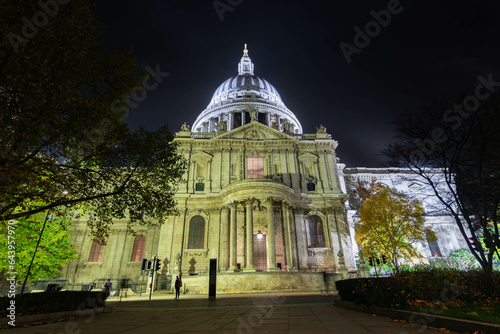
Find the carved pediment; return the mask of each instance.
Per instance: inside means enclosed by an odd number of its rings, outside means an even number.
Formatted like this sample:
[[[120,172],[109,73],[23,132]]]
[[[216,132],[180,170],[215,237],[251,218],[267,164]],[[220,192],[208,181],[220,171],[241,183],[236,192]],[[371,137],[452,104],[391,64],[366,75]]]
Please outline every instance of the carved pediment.
[[[196,153],[192,155],[191,160],[193,161],[208,160],[208,161],[212,159],[213,157],[214,156],[210,154],[203,151],[199,151],[201,152],[196,152]]]
[[[319,157],[311,153],[304,153],[298,157],[299,161],[317,161]]]
[[[286,140],[296,140],[295,137],[288,135],[277,130],[269,127],[263,124],[256,122],[251,122],[253,123],[246,124],[216,137],[215,140],[222,139],[236,139],[259,140],[271,140],[275,139]]]

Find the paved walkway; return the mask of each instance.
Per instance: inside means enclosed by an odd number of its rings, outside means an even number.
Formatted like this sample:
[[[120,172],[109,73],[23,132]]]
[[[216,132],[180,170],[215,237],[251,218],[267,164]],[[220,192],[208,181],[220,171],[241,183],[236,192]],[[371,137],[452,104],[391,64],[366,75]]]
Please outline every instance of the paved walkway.
[[[155,296],[152,301],[136,298],[129,298],[120,303],[115,296],[106,304],[115,308],[112,313],[93,314],[66,321],[17,329],[24,333],[56,334],[65,333],[83,334],[88,333],[108,333],[112,334],[145,333],[151,334],[170,333],[235,333],[239,334],[254,333],[337,333],[341,334],[374,333],[400,334],[419,333],[440,333],[437,329],[393,321],[389,319],[333,306],[333,298],[339,297],[323,296],[316,294],[281,294],[227,295],[221,296],[214,302],[194,296],[181,296],[181,300],[174,300],[172,296]]]

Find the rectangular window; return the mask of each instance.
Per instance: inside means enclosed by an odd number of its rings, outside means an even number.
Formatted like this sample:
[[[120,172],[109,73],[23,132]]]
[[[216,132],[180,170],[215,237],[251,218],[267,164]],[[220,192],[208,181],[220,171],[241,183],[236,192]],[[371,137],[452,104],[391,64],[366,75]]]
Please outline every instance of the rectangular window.
[[[196,189],[194,190],[199,191],[204,191],[204,183],[196,183],[196,187],[195,185]]]
[[[264,178],[264,158],[259,156],[249,156],[247,159],[247,163],[248,179]]]
[[[92,244],[88,262],[101,262],[102,254],[104,245],[103,245],[100,243],[104,240],[100,239],[98,240],[94,240]]]

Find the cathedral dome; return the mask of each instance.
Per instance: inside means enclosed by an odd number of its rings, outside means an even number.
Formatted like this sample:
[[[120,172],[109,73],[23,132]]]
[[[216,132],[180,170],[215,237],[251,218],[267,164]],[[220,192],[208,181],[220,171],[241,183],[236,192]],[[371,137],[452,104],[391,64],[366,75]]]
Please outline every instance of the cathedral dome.
[[[251,74],[247,73],[245,74],[241,74],[232,77],[224,81],[217,89],[213,95],[208,107],[217,105],[221,103],[234,101],[238,99],[244,99],[248,101],[248,99],[279,105],[284,107],[285,106],[281,99],[281,97],[275,87],[266,80]]]
[[[215,91],[208,106],[198,117],[193,125],[193,131],[198,132],[213,132],[221,129],[221,127],[229,131],[237,127],[245,124],[251,122],[251,113],[256,110],[258,111],[257,121],[279,130],[285,130],[294,133],[302,133],[302,128],[296,117],[285,105],[282,100],[280,95],[274,86],[264,79],[254,75],[254,65],[248,55],[248,51],[245,44],[244,54],[238,65],[238,75],[233,76],[223,82]]]

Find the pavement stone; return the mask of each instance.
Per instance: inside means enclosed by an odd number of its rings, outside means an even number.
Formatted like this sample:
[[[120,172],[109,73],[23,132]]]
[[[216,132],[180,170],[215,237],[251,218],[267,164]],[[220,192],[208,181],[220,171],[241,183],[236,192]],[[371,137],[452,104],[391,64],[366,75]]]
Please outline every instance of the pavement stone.
[[[321,296],[317,294],[280,294],[224,295],[211,302],[199,296],[181,296],[181,300],[174,300],[172,296],[155,297],[151,302],[145,298],[128,298],[121,301],[111,299],[106,305],[113,307],[113,312],[90,315],[42,325],[17,328],[20,332],[28,334],[102,334],[118,334],[145,333],[149,334],[176,333],[204,333],[244,334],[251,333],[334,333],[344,334],[374,333],[397,334],[428,333],[438,334],[439,330],[401,322],[395,322],[388,318],[346,309],[332,305],[336,296]]]

